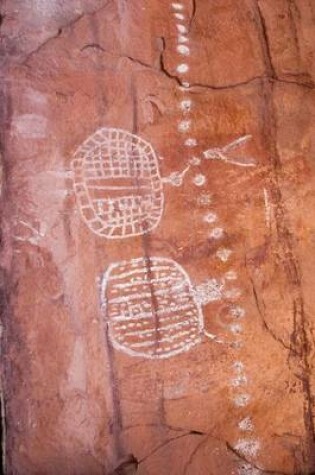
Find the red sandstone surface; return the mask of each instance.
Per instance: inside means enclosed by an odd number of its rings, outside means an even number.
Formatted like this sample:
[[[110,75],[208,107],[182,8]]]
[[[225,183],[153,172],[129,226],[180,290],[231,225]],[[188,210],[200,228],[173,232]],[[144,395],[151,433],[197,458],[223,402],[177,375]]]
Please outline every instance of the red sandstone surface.
[[[6,473],[17,475],[95,475],[106,474],[173,475],[301,475],[315,472],[314,381],[315,227],[314,223],[315,7],[313,0],[172,0],[4,0],[1,5],[2,65],[1,135],[2,191],[1,309],[3,314],[2,375],[5,410]]]

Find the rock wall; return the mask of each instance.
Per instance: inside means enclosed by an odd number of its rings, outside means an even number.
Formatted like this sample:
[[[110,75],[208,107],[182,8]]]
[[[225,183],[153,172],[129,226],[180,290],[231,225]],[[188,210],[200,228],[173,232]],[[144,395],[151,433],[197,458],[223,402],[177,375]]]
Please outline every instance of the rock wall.
[[[1,151],[2,171],[1,307],[3,316],[2,373],[5,414],[5,460],[8,475],[62,474],[217,475],[310,474],[315,471],[314,386],[314,210],[315,8],[313,0],[179,0],[4,0],[1,7],[2,61]]]

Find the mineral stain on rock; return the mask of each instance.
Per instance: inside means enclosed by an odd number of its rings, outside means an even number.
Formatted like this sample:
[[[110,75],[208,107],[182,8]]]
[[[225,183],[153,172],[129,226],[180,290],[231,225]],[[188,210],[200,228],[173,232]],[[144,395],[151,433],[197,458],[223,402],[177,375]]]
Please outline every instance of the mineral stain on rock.
[[[1,405],[3,466],[7,474],[107,474],[188,475],[211,473],[216,475],[313,474],[315,469],[314,390],[314,231],[314,129],[314,5],[304,0],[205,1],[137,0],[71,0],[65,3],[45,0],[14,0],[2,4],[0,14],[3,91],[0,112],[1,262],[2,364]]]

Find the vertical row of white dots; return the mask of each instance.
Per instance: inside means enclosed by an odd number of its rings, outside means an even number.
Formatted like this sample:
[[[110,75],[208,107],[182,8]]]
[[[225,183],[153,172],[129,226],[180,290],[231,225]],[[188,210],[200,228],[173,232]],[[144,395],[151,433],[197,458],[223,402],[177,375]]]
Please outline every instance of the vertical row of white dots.
[[[236,408],[241,409],[247,408],[251,402],[251,396],[248,390],[249,381],[246,372],[246,367],[242,361],[236,360],[232,366],[233,373],[230,382],[234,394],[233,401]],[[245,415],[238,421],[238,429],[241,435],[234,446],[235,450],[239,451],[245,457],[255,458],[260,450],[260,442],[252,436],[255,429],[252,419],[249,415]],[[246,316],[246,310],[241,306],[236,304],[231,306],[229,313],[233,322],[229,326],[229,330],[233,337],[233,341],[232,345],[235,350],[240,350],[243,345],[242,333],[243,331],[242,321]],[[224,263],[228,262],[232,254],[232,250],[225,248],[220,248],[216,254],[217,258]],[[225,278],[228,280],[237,280],[237,273],[233,270],[226,271]],[[249,472],[244,472],[243,467],[238,471],[239,475],[244,475]]]
[[[241,433],[241,436],[233,447],[244,456],[254,458],[256,457],[260,449],[260,442],[252,436],[255,428],[254,424],[250,416],[247,415],[238,422],[238,428]],[[251,403],[251,396],[248,390],[248,379],[245,365],[240,361],[235,361],[233,364],[233,375],[231,381],[231,385],[236,394],[234,397],[234,405],[238,408],[246,408]],[[234,348],[239,350],[242,346],[242,339],[238,336],[242,333],[243,328],[240,322],[247,315],[243,307],[235,305],[231,307],[230,314],[234,321],[230,326],[230,331],[238,340],[234,341]]]
[[[185,77],[189,70],[189,65],[182,58],[187,59],[190,55],[191,51],[190,46],[190,40],[188,36],[187,19],[187,15],[185,10],[185,6],[181,3],[174,2],[171,4],[172,10],[172,14],[176,22],[177,41],[176,50],[181,59],[178,64],[177,65],[176,70],[179,75]],[[177,126],[178,131],[185,136],[184,141],[184,145],[187,147],[192,148],[197,146],[197,140],[192,137],[187,137],[191,129],[192,121],[189,115],[193,105],[192,100],[188,96],[190,84],[186,81],[181,81],[181,85],[180,90],[184,92],[184,96],[180,102],[180,109],[182,113],[182,117]],[[204,175],[197,175],[194,179],[195,186],[203,186],[206,182]],[[190,161],[190,165],[199,165],[200,159],[193,157]]]

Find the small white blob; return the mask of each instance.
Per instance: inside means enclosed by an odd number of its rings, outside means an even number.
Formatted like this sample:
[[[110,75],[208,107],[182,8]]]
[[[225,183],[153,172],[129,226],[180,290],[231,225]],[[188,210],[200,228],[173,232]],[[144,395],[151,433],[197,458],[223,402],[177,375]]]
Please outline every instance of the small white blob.
[[[242,307],[238,306],[233,306],[230,310],[230,314],[234,317],[239,319],[244,317],[246,313],[244,309]]]
[[[212,204],[212,197],[210,194],[202,193],[197,199],[197,203],[199,206],[206,207]]]
[[[227,262],[229,259],[232,253],[232,251],[228,249],[222,248],[223,249],[219,249],[216,254],[219,259],[224,262]]]
[[[239,394],[241,395],[237,395],[234,399],[234,403],[236,407],[245,407],[249,405],[250,401],[251,398],[249,394]]]
[[[189,112],[191,110],[192,104],[192,100],[188,99],[185,99],[180,102],[180,109],[185,112]]]
[[[178,33],[185,34],[187,33],[187,28],[183,25],[181,24],[177,24],[176,26],[178,31],[180,32]]]
[[[193,157],[189,160],[189,164],[193,166],[197,166],[200,165],[201,161],[202,160],[198,157]]]
[[[222,238],[224,234],[224,230],[221,228],[217,227],[212,230],[209,236],[210,238],[214,239],[218,239]]]
[[[235,387],[239,387],[248,383],[247,378],[245,375],[239,375],[236,377],[231,379],[231,386]]]
[[[179,20],[183,20],[185,19],[185,15],[181,13],[176,13],[174,14],[175,18],[177,18]]]
[[[217,219],[217,215],[215,213],[211,212],[210,212],[205,215],[203,220],[207,223],[212,224],[210,223],[214,223]]]
[[[188,46],[184,45],[178,45],[177,47],[177,51],[181,54],[185,56],[188,56],[190,53],[190,48]]]
[[[183,74],[188,72],[189,68],[189,66],[185,63],[181,63],[183,64],[178,65],[176,69],[178,73],[182,73]]]
[[[237,361],[233,363],[232,366],[235,371],[239,373],[244,371],[245,367],[245,366],[241,361]]]
[[[231,324],[229,328],[232,333],[235,334],[239,334],[243,332],[243,328],[242,325],[238,324]]]
[[[252,421],[250,417],[245,417],[247,418],[242,419],[238,424],[239,429],[242,431],[246,432],[250,432],[254,430],[254,426]]]
[[[245,463],[241,465],[238,470],[237,475],[261,475],[262,473],[260,470],[254,467],[250,464],[249,463]]]
[[[185,90],[189,88],[190,87],[190,83],[188,82],[182,82],[181,85],[182,83],[182,87],[179,89]]]
[[[204,175],[200,174],[196,175],[193,179],[193,183],[197,186],[203,186],[206,182],[206,177]]]
[[[238,277],[236,272],[232,270],[230,271],[225,274],[225,278],[228,280],[237,280]]]
[[[184,6],[180,3],[173,3],[171,4],[173,9],[176,10],[180,10],[180,11],[184,9]]]
[[[178,43],[187,43],[189,42],[189,38],[186,36],[182,35],[178,35]]]
[[[191,125],[191,120],[185,120],[181,121],[178,125],[178,130],[181,132],[185,132],[189,130]]]
[[[184,142],[185,146],[191,147],[195,147],[197,144],[197,140],[193,138],[189,138]]]
[[[232,288],[234,289],[228,290],[225,293],[225,298],[230,299],[238,299],[242,294],[241,290],[236,288]]]
[[[245,440],[239,440],[235,446],[234,447],[235,450],[239,452],[243,455],[246,456],[255,457],[259,451],[260,447],[260,445],[259,441],[255,440],[247,440],[243,439]]]
[[[238,340],[236,341],[235,341],[231,343],[231,347],[236,350],[240,350],[244,345],[243,341],[239,340]]]

